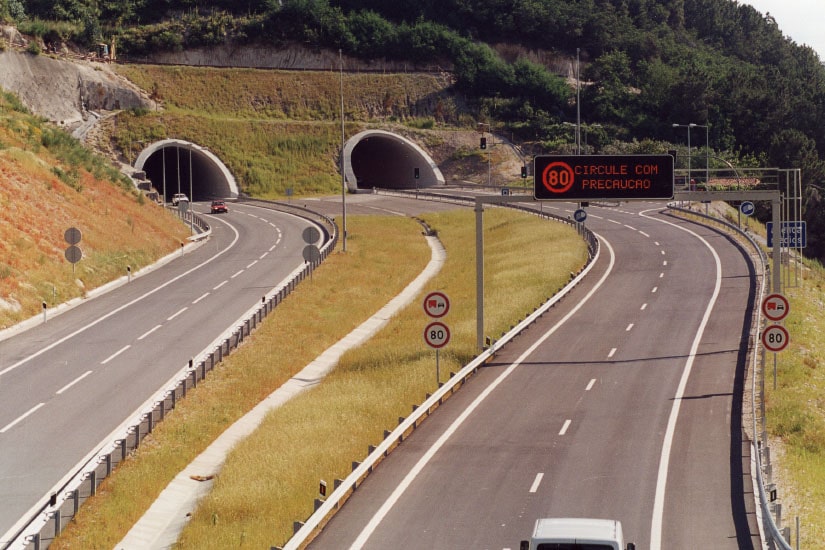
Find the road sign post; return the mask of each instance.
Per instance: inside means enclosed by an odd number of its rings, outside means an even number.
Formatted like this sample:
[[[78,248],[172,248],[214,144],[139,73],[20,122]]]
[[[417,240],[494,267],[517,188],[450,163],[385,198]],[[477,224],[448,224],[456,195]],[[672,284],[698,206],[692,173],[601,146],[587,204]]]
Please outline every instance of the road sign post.
[[[424,339],[427,345],[436,350],[436,380],[437,386],[440,385],[440,365],[439,350],[449,342],[450,338],[450,331],[448,326],[440,321],[433,321],[426,326],[424,332]],[[438,291],[427,293],[422,304],[425,312],[430,318],[439,319],[443,317],[449,312],[450,306],[450,301],[446,294]]]

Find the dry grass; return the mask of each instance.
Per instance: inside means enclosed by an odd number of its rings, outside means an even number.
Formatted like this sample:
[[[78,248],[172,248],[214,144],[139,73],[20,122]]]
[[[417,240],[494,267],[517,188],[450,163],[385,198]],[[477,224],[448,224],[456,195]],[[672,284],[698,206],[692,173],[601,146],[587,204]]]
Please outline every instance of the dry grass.
[[[144,446],[107,481],[53,548],[112,548],[171,479],[235,419],[376,310],[418,273],[430,256],[417,225],[408,219],[351,217],[349,222],[348,254],[335,254],[298,291],[285,301],[241,350],[237,353],[156,429],[149,445]],[[195,514],[180,543],[181,548],[271,547],[291,535],[292,521],[309,516],[319,480],[346,476],[352,461],[364,458],[369,444],[373,444],[431,390],[436,386],[433,352],[423,344],[422,331],[426,320],[417,299],[367,344],[346,354],[334,372],[321,384],[270,415],[257,433],[233,450],[212,491]],[[488,280],[487,292],[490,333],[501,333],[547,296],[552,295],[585,260],[586,248],[573,231],[528,215],[492,209],[485,214],[487,266],[512,263],[518,266],[511,274],[520,284],[496,276]],[[454,336],[442,356],[442,373],[459,368],[475,354],[474,313],[473,212],[464,211],[425,216],[449,251],[446,265],[428,288],[446,291],[453,305],[447,319]],[[529,263],[522,252],[528,245],[535,252]]]
[[[0,96],[0,259],[0,328],[4,328],[38,313],[43,301],[53,305],[83,295],[86,291],[124,274],[127,265],[137,270],[178,247],[188,234],[184,226],[134,190],[106,176],[102,161],[93,157],[74,140],[60,134],[41,120],[12,109],[13,104],[8,97]],[[63,258],[66,244],[62,236],[68,227],[77,227],[82,233],[83,259],[76,265],[74,275],[71,264]]]

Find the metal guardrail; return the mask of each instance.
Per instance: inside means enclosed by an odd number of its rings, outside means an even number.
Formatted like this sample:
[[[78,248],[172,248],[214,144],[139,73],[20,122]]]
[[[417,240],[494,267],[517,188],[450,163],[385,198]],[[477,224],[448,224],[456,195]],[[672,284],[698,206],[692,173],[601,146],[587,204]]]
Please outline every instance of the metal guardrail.
[[[278,286],[262,297],[260,304],[253,306],[203,351],[191,360],[165,385],[83,459],[21,518],[0,540],[2,550],[39,550],[47,547],[77,513],[81,504],[95,493],[100,483],[141,444],[143,440],[165,416],[170,411],[227,356],[242,343],[273,310],[282,301],[327,258],[337,244],[338,230],[333,220],[304,208],[296,210],[276,202],[260,201],[245,201],[249,204],[287,212],[322,223],[325,235],[318,262],[298,267]],[[209,234],[209,225],[196,214],[193,219],[185,216],[185,222],[197,224],[203,234]]]
[[[774,516],[767,488],[771,483],[770,449],[767,434],[766,419],[764,407],[764,350],[758,354],[760,335],[763,323],[760,305],[766,292],[766,285],[770,278],[770,269],[768,259],[763,249],[748,232],[742,231],[739,227],[724,220],[692,210],[679,207],[672,203],[668,206],[673,210],[706,219],[723,226],[728,230],[745,238],[758,256],[760,265],[757,271],[757,297],[752,315],[752,330],[748,350],[752,372],[751,399],[752,429],[752,454],[756,466],[753,473],[758,488],[759,508],[761,512],[759,524],[761,538],[765,546],[770,549],[777,548],[784,550],[791,550],[791,546],[786,542],[779,523]],[[757,403],[761,405],[757,414]],[[768,476],[768,484],[763,478]]]
[[[588,229],[581,227],[581,233],[588,244],[589,255],[587,264],[561,291],[549,299],[486,349],[457,373],[452,373],[450,378],[434,394],[428,394],[424,402],[413,410],[411,416],[399,419],[399,425],[391,432],[385,432],[385,438],[377,447],[370,447],[368,457],[362,462],[354,462],[351,474],[345,480],[335,480],[333,491],[327,499],[315,501],[315,512],[304,522],[298,521],[294,522],[294,535],[286,543],[282,550],[296,550],[306,547],[373,470],[431,414],[447,399],[462,387],[469,377],[473,376],[484,364],[494,358],[497,352],[535,322],[580,283],[595,265],[600,253],[598,238]],[[422,198],[470,206],[475,204],[475,197],[459,197],[433,193],[375,190],[382,194]],[[579,225],[566,218],[510,203],[506,207],[518,209],[566,224]],[[486,206],[506,206],[492,204]]]

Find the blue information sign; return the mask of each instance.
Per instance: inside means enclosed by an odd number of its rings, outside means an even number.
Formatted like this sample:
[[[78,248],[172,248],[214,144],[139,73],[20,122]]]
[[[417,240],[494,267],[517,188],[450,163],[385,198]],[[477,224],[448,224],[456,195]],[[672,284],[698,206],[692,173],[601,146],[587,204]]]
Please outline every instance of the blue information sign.
[[[786,248],[805,248],[807,244],[806,241],[806,221],[786,221],[781,223],[780,230],[781,247]],[[773,238],[773,222],[767,222],[767,247],[774,247]]]
[[[754,203],[749,201],[745,201],[740,204],[739,210],[742,214],[746,216],[750,216],[754,213],[755,209]]]
[[[575,221],[581,223],[585,221],[587,217],[587,212],[583,209],[577,209],[574,213],[574,217]]]

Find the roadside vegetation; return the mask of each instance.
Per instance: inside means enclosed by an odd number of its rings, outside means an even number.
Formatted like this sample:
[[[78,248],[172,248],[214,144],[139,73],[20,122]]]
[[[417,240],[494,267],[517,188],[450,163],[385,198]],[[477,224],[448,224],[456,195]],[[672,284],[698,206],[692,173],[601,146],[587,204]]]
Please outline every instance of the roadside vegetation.
[[[149,201],[103,157],[93,153],[63,131],[28,113],[15,96],[3,93],[0,97],[0,258],[0,330],[39,313],[44,302],[51,307],[83,295],[86,291],[125,274],[127,265],[136,271],[180,247],[180,243],[189,235],[188,230],[174,218]],[[81,230],[83,259],[73,267],[63,256],[67,246],[63,234],[72,226]]]
[[[274,312],[244,346],[234,354],[169,415],[146,440],[145,444],[106,481],[52,548],[112,549],[172,478],[228,426],[323,351],[379,309],[421,271],[431,256],[418,224],[407,218],[354,216],[348,219],[348,253],[335,253]],[[293,521],[309,517],[320,479],[345,478],[353,461],[365,458],[368,446],[382,441],[384,430],[394,428],[398,420],[436,388],[434,352],[423,343],[422,331],[427,320],[421,310],[420,296],[366,344],[346,354],[333,372],[320,384],[271,413],[259,430],[234,450],[180,541],[180,548],[271,547],[291,537]],[[495,338],[561,288],[586,260],[586,247],[572,228],[509,210],[491,209],[485,215],[486,292],[487,330]],[[452,301],[448,321],[452,332],[451,342],[441,353],[442,381],[475,356],[474,281],[474,213],[464,210],[421,216],[436,230],[447,251],[447,262],[426,289],[446,291]],[[527,258],[522,252],[528,246],[536,253]]]

